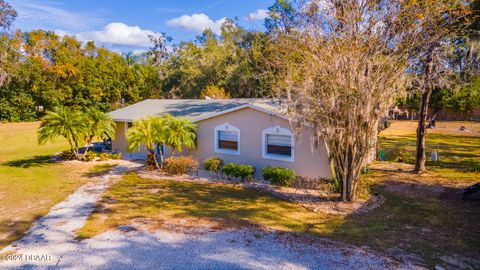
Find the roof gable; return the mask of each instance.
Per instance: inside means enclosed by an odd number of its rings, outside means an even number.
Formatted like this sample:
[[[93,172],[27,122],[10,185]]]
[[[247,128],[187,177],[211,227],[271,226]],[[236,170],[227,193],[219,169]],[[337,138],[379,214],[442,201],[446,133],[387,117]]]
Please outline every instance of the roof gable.
[[[154,116],[166,114],[170,114],[176,117],[184,117],[188,118],[194,122],[202,121],[206,119],[248,107],[267,113],[276,115],[283,118],[287,117],[274,112],[281,107],[270,100],[262,99],[236,99],[214,100],[192,99],[148,99],[109,113],[113,120],[117,121],[132,122],[148,116]]]

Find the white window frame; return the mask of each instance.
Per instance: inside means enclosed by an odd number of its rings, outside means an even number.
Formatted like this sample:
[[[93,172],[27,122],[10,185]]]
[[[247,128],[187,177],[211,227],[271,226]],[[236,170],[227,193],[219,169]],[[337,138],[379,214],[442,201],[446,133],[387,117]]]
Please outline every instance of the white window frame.
[[[263,130],[262,133],[262,157],[263,159],[267,159],[283,161],[294,162],[295,151],[294,136],[292,132],[289,129],[278,126],[274,126]],[[291,155],[290,157],[279,155],[268,154],[267,151],[267,135],[282,135],[291,136]]]
[[[125,121],[124,124],[125,135],[126,133],[127,135],[127,131],[129,128],[128,126],[129,124],[130,123],[134,124],[132,123],[134,122],[129,122]]]
[[[215,152],[218,153],[233,155],[240,155],[241,141],[240,133],[240,129],[228,123],[224,123],[215,127],[214,132],[214,144]],[[218,135],[219,131],[233,131],[238,132],[238,137],[237,150],[223,149],[219,148],[219,140]]]

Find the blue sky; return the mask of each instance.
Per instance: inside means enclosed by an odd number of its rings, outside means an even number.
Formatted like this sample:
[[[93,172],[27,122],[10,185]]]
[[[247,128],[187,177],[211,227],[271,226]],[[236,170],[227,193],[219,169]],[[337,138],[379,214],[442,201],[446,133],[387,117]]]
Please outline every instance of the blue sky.
[[[76,35],[81,41],[94,40],[98,45],[121,51],[145,50],[149,47],[148,34],[156,34],[164,32],[173,39],[173,43],[191,40],[203,30],[208,27],[217,32],[224,18],[238,18],[239,24],[249,29],[263,29],[263,20],[267,9],[275,0],[147,0],[143,1],[109,0],[84,0],[80,1],[68,0],[6,0],[18,11],[18,17],[15,22],[15,27],[25,31],[37,29],[53,30],[60,34]]]

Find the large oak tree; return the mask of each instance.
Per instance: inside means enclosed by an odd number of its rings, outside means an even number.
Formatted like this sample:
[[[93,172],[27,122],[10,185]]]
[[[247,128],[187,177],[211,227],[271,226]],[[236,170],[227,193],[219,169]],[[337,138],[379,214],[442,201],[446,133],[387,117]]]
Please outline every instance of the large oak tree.
[[[289,112],[298,126],[308,125],[315,127],[318,142],[325,140],[329,148],[329,155],[335,169],[335,174],[342,187],[342,198],[346,201],[353,201],[361,170],[368,158],[368,154],[375,145],[379,119],[384,116],[393,99],[404,87],[408,67],[414,52],[432,43],[432,36],[425,35],[425,25],[433,25],[451,9],[451,1],[377,0],[329,0],[298,1],[290,6],[298,6],[296,27],[287,32],[283,31],[271,31],[271,38],[274,45],[269,56],[271,67],[268,73],[274,73],[278,79],[276,87],[276,96],[288,102]],[[436,32],[441,36],[448,29],[447,25],[437,24]],[[453,15],[447,24],[455,22]]]

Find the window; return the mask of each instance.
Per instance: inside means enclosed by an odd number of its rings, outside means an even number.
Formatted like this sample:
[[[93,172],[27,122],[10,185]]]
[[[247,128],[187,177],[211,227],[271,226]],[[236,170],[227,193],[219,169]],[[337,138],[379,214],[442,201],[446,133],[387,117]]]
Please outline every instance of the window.
[[[133,126],[133,122],[125,122],[124,125],[125,123],[124,127],[125,135],[127,131],[127,130]]]
[[[287,135],[279,135],[267,134],[267,154],[274,155],[291,156],[291,136]]]
[[[234,126],[227,123],[215,127],[215,152],[220,153],[239,155],[240,153],[240,130]]]
[[[294,144],[293,135],[289,129],[283,128],[279,126],[266,129],[262,132],[263,139],[262,137],[263,146],[262,153],[263,158],[268,159],[280,160],[289,161],[294,161]]]
[[[219,130],[218,133],[218,148],[221,149],[228,149],[236,151],[238,150],[238,133],[234,131],[227,131]]]

